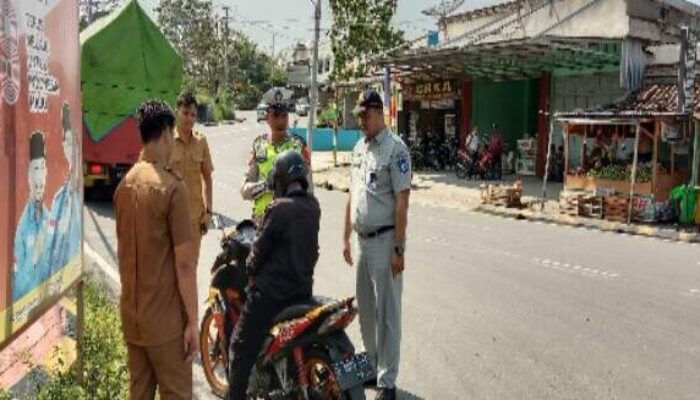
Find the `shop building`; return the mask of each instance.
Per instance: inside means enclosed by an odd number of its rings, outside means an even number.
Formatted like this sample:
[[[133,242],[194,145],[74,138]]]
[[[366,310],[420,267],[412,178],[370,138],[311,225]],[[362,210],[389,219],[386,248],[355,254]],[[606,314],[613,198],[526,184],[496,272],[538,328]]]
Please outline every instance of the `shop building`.
[[[490,131],[492,123],[498,125],[510,149],[516,149],[518,140],[530,137],[536,142],[536,173],[540,176],[544,175],[549,126],[557,133],[563,132],[563,123],[550,124],[553,113],[608,104],[639,88],[647,66],[652,60],[648,47],[678,42],[679,28],[682,23],[696,29],[699,24],[700,6],[681,0],[588,0],[526,1],[518,0],[447,17],[441,24],[441,44],[432,48],[411,49],[396,55],[376,59],[377,66],[390,69],[393,78],[401,83],[403,96],[402,111],[399,115],[399,130],[409,131],[415,127],[419,136],[425,126],[440,128],[440,118],[454,114],[457,134],[463,139],[473,126],[478,126],[483,134]],[[412,88],[438,84],[447,80],[457,88],[448,95],[440,92],[440,100],[425,100]],[[554,138],[562,144],[562,135],[555,133]]]

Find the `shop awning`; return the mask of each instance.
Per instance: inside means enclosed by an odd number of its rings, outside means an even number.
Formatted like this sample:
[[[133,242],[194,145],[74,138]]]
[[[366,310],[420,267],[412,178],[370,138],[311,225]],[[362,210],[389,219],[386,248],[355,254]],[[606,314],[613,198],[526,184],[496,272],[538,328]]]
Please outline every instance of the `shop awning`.
[[[559,74],[578,74],[619,70],[620,56],[620,42],[601,39],[577,39],[554,37],[541,37],[491,43],[484,43],[470,46],[444,49],[421,49],[409,51],[396,56],[389,56],[376,60],[376,65],[391,68],[392,72],[402,81],[410,81],[461,76],[473,78],[487,78],[493,80],[525,79],[538,77],[544,72]]]
[[[678,111],[678,85],[674,83],[646,83],[638,90],[634,92],[629,96],[616,103],[592,109],[561,112],[555,114],[555,118],[564,121],[569,121],[579,119],[647,119],[657,117],[688,117],[692,112],[683,114]],[[700,82],[696,81],[694,88],[695,108],[696,113],[700,112],[700,102],[696,101],[700,98]]]

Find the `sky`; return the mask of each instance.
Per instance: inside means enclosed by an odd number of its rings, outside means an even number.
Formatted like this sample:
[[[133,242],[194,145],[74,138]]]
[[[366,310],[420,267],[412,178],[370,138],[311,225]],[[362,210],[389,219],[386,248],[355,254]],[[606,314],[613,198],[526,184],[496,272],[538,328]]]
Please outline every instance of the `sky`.
[[[231,7],[230,15],[232,19],[232,26],[246,34],[266,52],[272,52],[273,32],[275,37],[275,52],[290,48],[299,41],[311,42],[313,38],[313,23],[312,16],[313,8],[311,0],[213,0],[217,11],[223,15],[223,6]],[[436,22],[433,18],[422,15],[421,11],[440,2],[440,0],[398,0],[398,9],[393,23],[405,31],[407,39],[419,37],[425,34],[428,29],[435,29]],[[327,0],[323,0],[322,9],[322,28],[321,39],[323,43],[332,18]],[[466,0],[460,10],[466,10],[496,3],[498,0]],[[159,0],[138,0],[148,9],[152,9]]]
[[[282,50],[289,49],[299,41],[311,43],[313,36],[313,23],[312,16],[313,8],[311,0],[213,0],[216,12],[223,15],[223,6],[230,7],[231,26],[247,35],[267,53],[271,53],[274,38],[276,55]],[[436,28],[436,19],[422,15],[421,11],[439,3],[444,0],[398,0],[398,9],[393,23],[404,30],[406,39],[410,40],[426,34],[427,30]],[[322,0],[322,24],[321,43],[327,42],[325,35],[331,23],[332,18],[327,0]],[[489,6],[506,0],[467,0],[456,12]],[[138,0],[147,9],[152,10],[159,0]],[[694,3],[700,3],[700,0],[688,0]]]

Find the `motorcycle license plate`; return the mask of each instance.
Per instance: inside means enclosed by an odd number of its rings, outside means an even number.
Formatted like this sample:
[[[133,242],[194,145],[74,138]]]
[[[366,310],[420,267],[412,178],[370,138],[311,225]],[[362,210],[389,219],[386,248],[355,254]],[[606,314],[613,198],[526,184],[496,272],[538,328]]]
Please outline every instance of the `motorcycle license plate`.
[[[371,359],[365,351],[343,360],[337,362],[332,365],[335,372],[341,390],[347,390],[361,385],[365,382],[375,377],[376,375]]]

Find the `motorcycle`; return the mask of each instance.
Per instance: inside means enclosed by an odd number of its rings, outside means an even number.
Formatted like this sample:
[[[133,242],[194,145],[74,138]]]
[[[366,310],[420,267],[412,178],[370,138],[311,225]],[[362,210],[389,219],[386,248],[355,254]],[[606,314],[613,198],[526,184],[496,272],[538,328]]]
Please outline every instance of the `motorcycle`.
[[[455,170],[456,176],[460,179],[465,179],[472,174],[473,166],[473,158],[471,154],[465,149],[459,149],[457,152],[457,159],[455,165]]]
[[[275,318],[250,377],[248,392],[251,399],[261,398],[270,400],[295,399],[315,400],[364,399],[362,384],[376,376],[373,365],[367,353],[356,354],[354,347],[344,330],[354,321],[357,314],[353,297],[340,300],[316,297],[302,303],[290,305]],[[246,263],[256,231],[255,224],[249,220],[241,221],[232,232],[226,232],[219,216],[215,216],[213,222],[214,228],[222,230],[221,250],[211,269],[212,277],[207,307],[201,325],[200,341],[204,374],[214,393],[223,398],[228,390],[229,362],[229,344],[231,335],[245,304],[248,281]]]
[[[426,161],[424,155],[422,151],[422,146],[420,142],[416,139],[409,144],[412,169],[414,171],[421,171],[426,169]]]

